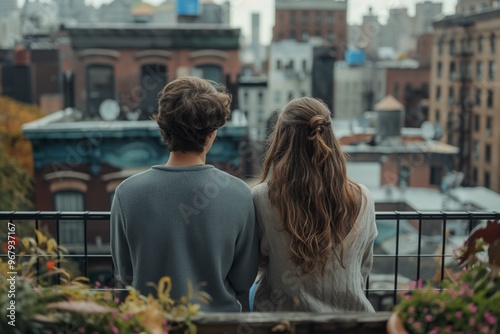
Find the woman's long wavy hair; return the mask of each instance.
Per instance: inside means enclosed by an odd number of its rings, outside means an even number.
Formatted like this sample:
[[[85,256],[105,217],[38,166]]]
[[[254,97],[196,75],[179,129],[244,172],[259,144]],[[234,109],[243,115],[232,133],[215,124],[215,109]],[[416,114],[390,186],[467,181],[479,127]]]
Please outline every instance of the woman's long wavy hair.
[[[349,179],[346,174],[346,159],[333,132],[330,113],[326,105],[321,100],[305,97],[290,101],[279,116],[269,140],[268,148],[264,159],[261,183],[269,176],[268,185],[268,192],[270,203],[277,211],[279,221],[292,237],[290,248],[292,261],[301,268],[303,276],[317,269],[324,274],[327,261],[333,255],[343,268],[343,240],[353,227],[360,209],[362,192],[360,186]]]

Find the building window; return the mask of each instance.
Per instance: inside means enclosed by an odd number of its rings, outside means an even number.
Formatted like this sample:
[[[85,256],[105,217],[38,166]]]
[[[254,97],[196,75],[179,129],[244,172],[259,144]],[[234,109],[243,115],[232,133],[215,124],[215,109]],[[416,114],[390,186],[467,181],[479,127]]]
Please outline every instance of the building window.
[[[296,23],[296,11],[292,11],[294,10],[290,11],[290,22],[292,25]]]
[[[488,90],[487,105],[488,108],[493,108],[494,103],[494,99],[493,90],[489,89],[491,90]]]
[[[483,67],[481,66],[483,65],[481,61],[478,61],[476,65],[476,80],[482,80]]]
[[[435,123],[440,123],[441,119],[440,120],[441,116],[440,118],[440,112],[441,111],[437,110],[435,112]]]
[[[493,61],[489,61],[488,72],[488,77],[491,81],[495,80],[495,62]]]
[[[473,177],[473,183],[476,184],[477,184],[478,180],[478,173],[477,168],[473,168],[473,174],[472,179]]]
[[[101,103],[105,100],[110,99],[115,100],[115,91],[114,68],[108,65],[89,65],[87,68],[87,108],[90,116],[95,117],[99,115],[99,110]]]
[[[66,211],[79,212],[84,211],[84,193],[77,191],[60,191],[54,194],[54,211]],[[84,240],[84,226],[82,220],[65,220],[59,222],[59,239],[61,244],[83,244]]]
[[[475,140],[474,143],[473,157],[476,159],[478,159],[480,154],[480,145],[479,141]]]
[[[303,59],[305,60],[302,60],[302,70],[305,72],[307,69],[307,60]]]
[[[307,10],[303,10],[305,11],[302,11],[302,23],[305,25],[307,25],[309,20],[309,12]]]
[[[409,168],[405,166],[401,166],[399,169],[399,175],[398,186],[409,186],[410,174]]]
[[[455,100],[454,94],[455,90],[454,92],[454,88],[455,87],[451,86],[449,88],[448,96],[448,100],[449,104],[453,104]]]
[[[438,86],[436,88],[436,101],[439,101],[441,97],[441,88],[442,87]]]
[[[496,39],[495,34],[491,34],[490,39],[490,53],[494,54],[496,49],[495,40]]]
[[[478,41],[477,47],[478,53],[481,53],[483,50],[483,36],[479,36]]]
[[[316,11],[316,15],[315,20],[316,25],[321,25],[321,20],[322,22],[321,18],[322,14],[321,11]]]
[[[472,38],[468,38],[467,41],[466,45],[466,49],[465,51],[469,53],[472,52]]]
[[[487,162],[491,162],[491,146],[490,144],[486,144],[485,147],[485,161]]]
[[[264,96],[263,92],[261,91],[259,91],[258,94],[258,104],[261,105],[263,104]]]
[[[492,117],[490,116],[489,115],[486,119],[486,136],[490,137],[492,134]]]
[[[296,37],[296,32],[293,30],[291,30],[289,34],[289,39],[295,39]]]
[[[307,31],[303,31],[301,35],[302,42],[303,41],[308,41],[309,39],[309,33]]]
[[[480,115],[476,114],[475,116],[474,114],[474,126],[475,132],[479,132],[480,130]]]
[[[440,78],[441,78],[442,74],[442,63],[440,60],[437,64],[437,77]]]
[[[449,77],[451,80],[455,80],[457,78],[456,75],[456,65],[454,61],[452,61],[449,66]]]
[[[328,32],[327,35],[327,40],[331,42],[332,41],[334,40],[335,36],[333,32]]]
[[[334,13],[335,12],[331,11],[328,13],[327,22],[328,24],[333,25],[334,23]]]
[[[245,90],[243,96],[243,103],[246,105],[248,105],[249,101],[249,94],[247,90]]]
[[[484,175],[484,187],[489,188],[490,188],[490,174],[489,172],[485,172]]]
[[[480,88],[476,88],[475,97],[475,102],[476,106],[481,106],[481,90]]]
[[[439,55],[442,55],[444,50],[444,40],[440,39],[442,40],[439,40],[438,45],[438,51]]]
[[[156,113],[158,108],[158,98],[159,94],[167,82],[167,69],[165,65],[157,64],[150,64],[142,66],[142,81],[143,94],[141,103],[141,107],[142,111],[149,115]]]
[[[223,76],[222,67],[218,65],[201,65],[194,68],[198,71],[199,71],[199,76],[204,79],[213,81],[217,83],[223,83]]]
[[[321,31],[317,30],[316,29],[315,36],[316,37],[321,37],[322,36]]]
[[[291,91],[289,91],[288,96],[288,101],[291,101],[293,98],[293,92]]]
[[[452,55],[456,54],[456,43],[454,39],[452,39],[449,43],[449,53]]]
[[[433,185],[441,185],[442,179],[442,167],[431,167],[430,174],[430,184]]]
[[[300,97],[305,97],[306,96],[306,92],[305,91],[301,91],[300,95],[302,96]]]
[[[277,70],[281,69],[281,60],[278,59],[276,62],[276,69],[279,69]]]

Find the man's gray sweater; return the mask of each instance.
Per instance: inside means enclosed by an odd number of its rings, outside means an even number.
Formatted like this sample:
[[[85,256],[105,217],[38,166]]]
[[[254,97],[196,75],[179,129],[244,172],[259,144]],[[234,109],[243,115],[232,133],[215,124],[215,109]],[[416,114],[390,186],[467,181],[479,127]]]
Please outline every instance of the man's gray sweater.
[[[170,276],[173,284],[171,293],[173,300],[187,294],[189,281],[196,290],[207,292],[214,300],[208,305],[202,304],[202,311],[224,312],[240,311],[241,307],[235,295],[247,292],[256,277],[259,256],[254,209],[250,190],[244,182],[209,165],[182,167],[154,166],[150,169],[125,180],[116,189],[111,211],[111,249],[117,277],[121,281],[138,289],[144,294],[156,293],[147,282],[157,283],[163,276]]]

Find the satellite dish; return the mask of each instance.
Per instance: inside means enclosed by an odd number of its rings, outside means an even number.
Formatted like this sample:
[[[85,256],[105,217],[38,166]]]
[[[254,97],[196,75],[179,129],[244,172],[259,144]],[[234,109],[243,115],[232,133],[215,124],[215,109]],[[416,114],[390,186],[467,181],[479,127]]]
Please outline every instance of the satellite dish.
[[[421,126],[423,139],[424,138],[427,141],[431,140],[435,138],[436,130],[434,125],[428,121],[424,121]]]
[[[120,107],[118,103],[114,100],[110,99],[105,99],[100,105],[99,110],[99,114],[103,120],[110,121],[116,120],[118,117],[120,113]]]

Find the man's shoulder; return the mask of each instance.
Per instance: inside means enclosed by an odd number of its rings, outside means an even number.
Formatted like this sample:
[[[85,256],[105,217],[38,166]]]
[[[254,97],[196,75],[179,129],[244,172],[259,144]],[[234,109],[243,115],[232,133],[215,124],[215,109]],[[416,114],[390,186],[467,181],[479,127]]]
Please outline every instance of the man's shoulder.
[[[122,193],[130,191],[137,191],[137,187],[144,187],[147,183],[152,181],[151,175],[152,169],[147,169],[147,170],[140,172],[129,177],[124,180],[119,184],[115,190],[115,194]]]
[[[223,171],[216,168],[212,168],[210,175],[210,179],[205,182],[209,183],[213,183],[219,187],[231,192],[239,193],[244,196],[251,196],[250,188],[244,181],[228,173]]]

